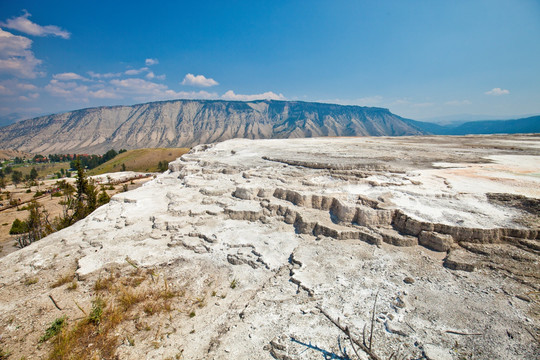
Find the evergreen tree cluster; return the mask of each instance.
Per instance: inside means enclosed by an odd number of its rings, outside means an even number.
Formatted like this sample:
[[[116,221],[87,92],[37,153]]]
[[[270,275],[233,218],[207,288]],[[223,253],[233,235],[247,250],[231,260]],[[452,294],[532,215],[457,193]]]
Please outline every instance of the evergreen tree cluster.
[[[92,169],[114,158],[118,154],[113,148],[101,156],[97,155],[78,155],[75,160],[70,161],[70,167],[75,170],[75,161],[79,160],[83,168]]]
[[[28,205],[29,215],[27,219],[22,221],[17,218],[13,223],[10,232],[13,235],[19,235],[16,240],[20,248],[27,246],[49,234],[69,226],[78,221],[84,218],[92,212],[98,207],[109,202],[110,198],[103,188],[98,196],[98,190],[93,181],[88,179],[80,161],[76,160],[74,164],[77,171],[77,175],[75,187],[64,180],[57,183],[64,198],[60,203],[63,207],[62,215],[50,221],[46,210],[41,210],[41,206],[35,199]]]

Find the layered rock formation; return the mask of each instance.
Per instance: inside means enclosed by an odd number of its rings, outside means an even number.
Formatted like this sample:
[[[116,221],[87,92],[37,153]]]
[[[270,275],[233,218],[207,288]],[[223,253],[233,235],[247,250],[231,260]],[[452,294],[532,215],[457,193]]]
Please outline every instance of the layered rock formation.
[[[183,294],[172,298],[170,311],[162,315],[142,308],[118,325],[115,353],[120,359],[182,357],[193,359],[320,359],[325,352],[340,355],[339,343],[352,350],[338,326],[348,327],[354,338],[362,338],[363,328],[369,331],[375,300],[373,352],[382,359],[392,356],[420,359],[499,358],[534,358],[538,352],[537,336],[540,329],[539,272],[540,138],[534,136],[492,137],[365,138],[270,140],[232,140],[217,144],[199,146],[169,165],[169,171],[137,190],[118,195],[83,221],[0,260],[0,325],[6,329],[0,343],[18,355],[44,357],[51,345],[33,346],[54,319],[64,314],[73,319],[83,316],[80,309],[90,309],[94,296],[108,296],[95,284],[107,277],[131,285],[144,269],[150,274],[140,282],[153,284],[164,278],[168,287]],[[50,287],[64,273],[76,273],[78,288],[74,291],[65,286]],[[87,352],[102,355],[94,343]]]
[[[249,102],[190,100],[174,100],[127,106],[103,107],[85,109],[27,120],[0,129],[0,149],[14,149],[36,153],[104,153],[112,148],[119,149],[166,147],[190,147],[200,144],[216,142],[234,138],[262,139],[275,138],[296,138],[326,136],[395,136],[424,134],[422,130],[385,109],[316,103],[283,101],[255,101]]]

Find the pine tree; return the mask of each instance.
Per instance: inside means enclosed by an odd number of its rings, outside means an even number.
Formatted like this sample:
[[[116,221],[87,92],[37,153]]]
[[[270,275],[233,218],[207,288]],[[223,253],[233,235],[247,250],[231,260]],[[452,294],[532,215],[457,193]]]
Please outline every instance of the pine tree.
[[[32,181],[37,179],[38,177],[38,173],[36,169],[34,168],[36,167],[32,167],[31,171],[30,172],[29,179],[32,180]]]

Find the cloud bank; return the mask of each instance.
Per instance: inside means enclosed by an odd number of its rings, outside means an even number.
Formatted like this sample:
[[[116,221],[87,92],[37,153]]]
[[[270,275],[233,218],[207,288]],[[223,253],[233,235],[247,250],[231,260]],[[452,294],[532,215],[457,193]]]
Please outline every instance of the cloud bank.
[[[487,95],[497,96],[506,95],[510,93],[510,91],[506,89],[496,88],[494,88],[484,93]]]
[[[71,34],[68,31],[64,30],[57,26],[53,25],[42,26],[35,23],[29,20],[31,14],[24,10],[24,14],[18,17],[13,18],[9,19],[5,22],[0,22],[0,26],[11,29],[19,31],[29,35],[40,36],[57,36],[65,39],[69,39]]]
[[[218,82],[211,78],[207,78],[203,75],[196,75],[196,76],[190,73],[187,73],[181,83],[183,85],[185,85],[203,87],[208,87],[215,86],[219,84]]]
[[[259,94],[246,95],[242,94],[236,94],[231,89],[221,96],[221,99],[226,100],[246,101],[261,100],[285,100],[286,98],[281,94],[276,94],[272,91],[266,92]]]

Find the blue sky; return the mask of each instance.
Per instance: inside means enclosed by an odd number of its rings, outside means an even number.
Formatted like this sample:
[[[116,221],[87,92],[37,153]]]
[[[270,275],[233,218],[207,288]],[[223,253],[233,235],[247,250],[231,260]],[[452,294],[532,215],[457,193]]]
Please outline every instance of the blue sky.
[[[431,0],[359,1],[232,1],[13,1],[3,0],[0,5],[0,117],[15,113],[22,117],[103,105],[129,104],[179,98],[246,100],[263,98],[326,102],[384,107],[401,116],[422,119],[468,114],[496,117],[540,113],[540,0],[435,1]]]

